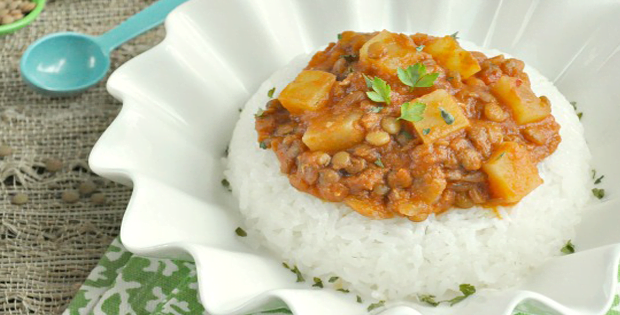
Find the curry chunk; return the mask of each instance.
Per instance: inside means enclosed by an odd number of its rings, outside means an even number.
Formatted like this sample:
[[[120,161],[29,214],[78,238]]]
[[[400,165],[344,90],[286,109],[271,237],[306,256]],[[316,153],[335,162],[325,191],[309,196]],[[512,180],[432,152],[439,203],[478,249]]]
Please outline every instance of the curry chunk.
[[[490,193],[492,197],[502,204],[509,203],[515,203],[519,201],[537,187],[544,182],[540,177],[536,165],[530,156],[526,148],[515,142],[504,142],[493,153],[482,167],[483,171],[488,175]]]
[[[529,86],[517,78],[506,76],[502,76],[498,81],[491,86],[491,92],[502,102],[508,106],[511,110],[517,123],[521,125],[542,120],[551,113],[551,109],[548,103],[543,101],[535,95]]]
[[[463,80],[482,70],[478,62],[469,51],[464,50],[452,36],[446,36],[434,39],[425,44],[424,52],[430,53],[438,63],[447,69],[458,72],[461,76]]]
[[[421,56],[416,49],[416,45],[410,37],[402,34],[392,33],[384,30],[369,40],[361,47],[359,55],[360,57],[360,63],[373,67],[387,74],[396,74],[397,68],[405,68],[418,62]]]
[[[319,110],[325,105],[328,100],[332,86],[336,80],[336,75],[327,72],[314,70],[304,70],[297,76],[295,80],[286,86],[279,96],[278,99],[289,112],[296,115],[301,114],[306,111],[315,111]]]
[[[448,135],[453,132],[469,126],[469,122],[455,98],[445,90],[437,90],[409,102],[414,103],[423,103],[426,107],[421,120],[412,123],[414,128],[425,144],[431,143]]]
[[[359,125],[359,121],[362,116],[361,112],[353,112],[334,116],[321,116],[312,120],[302,138],[305,145],[313,151],[322,151],[331,152],[346,149],[362,142],[365,136],[365,130]]]

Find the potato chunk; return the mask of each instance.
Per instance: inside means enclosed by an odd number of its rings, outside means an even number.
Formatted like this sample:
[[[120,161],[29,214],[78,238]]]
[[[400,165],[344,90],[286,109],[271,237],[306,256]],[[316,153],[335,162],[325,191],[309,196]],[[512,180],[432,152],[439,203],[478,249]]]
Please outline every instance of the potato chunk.
[[[534,93],[529,86],[523,83],[520,79],[507,76],[502,76],[498,81],[491,86],[491,91],[500,101],[508,106],[511,110],[517,123],[521,125],[542,120],[551,113],[551,109],[548,103],[540,100]]]
[[[423,51],[431,54],[436,61],[441,65],[453,71],[459,72],[463,80],[482,70],[478,62],[469,51],[463,49],[453,37],[449,36],[444,37],[434,39],[425,44]]]
[[[420,102],[426,105],[422,120],[412,123],[419,136],[420,136],[424,143],[428,144],[446,136],[453,132],[469,126],[469,122],[456,100],[445,90],[441,89],[425,95],[409,102],[412,103]],[[442,109],[444,112],[444,116],[442,116]],[[449,116],[453,118],[452,122]]]
[[[329,115],[318,117],[311,121],[301,140],[313,151],[321,151],[332,152],[346,149],[363,141],[365,136],[365,130],[359,125],[359,121],[362,116],[361,112],[353,112],[334,116]]]
[[[303,70],[296,78],[293,82],[289,83],[281,93],[278,98],[281,103],[290,113],[295,115],[303,113],[305,111],[316,111],[322,108],[328,100],[331,89],[336,79],[336,76],[328,72],[313,70]]]
[[[504,142],[499,146],[489,158],[487,162],[482,166],[482,170],[488,175],[490,191],[493,199],[496,199],[499,203],[508,204],[515,203],[519,201],[544,182],[540,177],[536,165],[530,156],[528,151],[522,146],[515,142]]]
[[[395,75],[398,68],[405,68],[416,63],[420,60],[421,56],[416,49],[416,45],[410,37],[402,34],[392,33],[384,30],[366,42],[360,49],[359,57],[360,63],[377,69],[384,73]]]

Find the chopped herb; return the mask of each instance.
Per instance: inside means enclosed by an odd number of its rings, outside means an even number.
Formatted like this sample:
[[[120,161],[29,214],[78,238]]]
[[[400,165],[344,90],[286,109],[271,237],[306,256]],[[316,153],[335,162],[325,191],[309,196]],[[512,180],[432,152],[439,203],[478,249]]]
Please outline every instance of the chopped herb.
[[[385,167],[383,163],[379,157],[374,163],[376,165],[382,168],[384,168]]]
[[[376,303],[374,303],[369,305],[367,309],[369,312],[376,309],[384,306],[385,302],[386,301],[380,301]]]
[[[341,292],[345,293],[349,293],[350,291],[346,289],[342,288],[335,290]]]
[[[408,140],[409,140],[413,139],[413,135],[407,131],[405,130],[403,130],[398,134],[401,135],[407,139]]]
[[[269,98],[272,98],[276,89],[274,86],[273,88],[269,90],[267,95],[268,95]]]
[[[228,157],[229,153],[229,145],[227,145],[224,152],[224,156],[227,157]]]
[[[337,39],[340,40],[342,39],[342,34],[340,33],[338,34],[337,35]]]
[[[242,112],[242,108],[239,108],[238,111],[240,114]]]
[[[255,115],[256,118],[262,117],[265,111],[265,110],[261,108],[260,107]]]
[[[605,176],[603,175],[599,177],[594,181],[594,184],[600,184],[604,178]]]
[[[455,78],[451,76],[449,77],[447,77],[447,81],[451,81]]]
[[[424,135],[428,135],[430,133],[431,129],[429,128],[425,128],[424,130],[423,128],[422,134]]]
[[[333,283],[339,279],[339,277],[335,276],[331,277],[330,277],[328,281],[329,283]]]
[[[356,299],[357,303],[363,303],[363,302],[362,298],[358,295],[357,294]]]
[[[576,112],[577,108],[577,102],[573,101],[570,102],[570,103]]]
[[[471,295],[473,295],[476,291],[475,287],[469,284],[460,284],[459,289],[463,295],[459,296],[445,302],[451,303],[450,304],[450,306],[452,306],[460,302]]]
[[[416,49],[419,53],[421,51],[425,48],[425,45],[419,45],[421,46],[417,46]]]
[[[418,297],[420,301],[428,304],[434,307],[438,306],[440,303],[435,300],[435,296],[433,295],[419,295]]]
[[[282,263],[283,267],[285,267],[287,269],[291,270],[290,266],[285,262]]]
[[[229,191],[232,191],[231,187],[230,189],[230,184],[228,180],[225,178],[221,180],[221,185]]]
[[[358,60],[358,56],[354,54],[349,54],[347,55],[341,55],[340,57],[345,59],[348,62],[352,62],[356,60],[357,58]]]
[[[504,156],[506,152],[505,151],[503,152],[497,157],[496,161],[500,159]]]
[[[369,108],[369,111],[374,113],[378,113],[385,107],[379,106],[375,106],[377,107],[373,107]]]
[[[592,179],[595,179],[597,172],[595,169],[592,169],[591,172]]]
[[[397,119],[400,119],[412,122],[417,122],[423,120],[423,115],[426,108],[426,104],[420,102],[416,102],[412,104],[410,102],[406,102],[401,105],[401,116]]]
[[[450,36],[456,40],[460,39],[459,38],[458,35],[459,31],[458,31],[454,33],[450,35]]]
[[[577,115],[578,119],[581,120],[583,116],[583,112],[578,112]]]
[[[365,80],[367,87],[370,88],[372,87],[372,79],[364,74],[363,75],[363,76]]]
[[[440,74],[438,73],[433,73],[427,74],[425,65],[421,63],[417,63],[405,69],[399,68],[397,69],[397,73],[398,77],[402,83],[410,87],[412,90],[417,87],[429,87],[433,86],[434,82]]]
[[[315,287],[324,288],[323,283],[321,279],[317,277],[315,277],[313,278],[314,284],[311,286]]]
[[[267,149],[267,144],[263,141],[262,140],[259,144],[259,147],[262,149]]]
[[[290,270],[297,275],[296,283],[297,282],[305,282],[305,280],[303,276],[297,267],[298,266],[294,266],[294,268]]]
[[[439,107],[441,114],[441,116],[446,123],[446,124],[450,125],[454,123],[455,119],[453,115],[452,115],[441,107]]]
[[[378,77],[374,77],[370,82],[370,87],[373,91],[366,92],[367,96],[373,101],[378,102],[384,102],[389,105],[390,105],[391,88],[385,81]],[[369,81],[369,78],[366,78],[367,85]]]
[[[592,191],[593,194],[596,198],[601,199],[605,196],[605,189],[593,188]]]
[[[567,254],[571,254],[575,252],[575,250],[574,243],[573,245],[570,239],[566,244],[561,250],[562,253]]]
[[[242,237],[246,237],[247,235],[246,231],[244,231],[241,227],[237,227],[235,230],[235,232],[238,236]]]

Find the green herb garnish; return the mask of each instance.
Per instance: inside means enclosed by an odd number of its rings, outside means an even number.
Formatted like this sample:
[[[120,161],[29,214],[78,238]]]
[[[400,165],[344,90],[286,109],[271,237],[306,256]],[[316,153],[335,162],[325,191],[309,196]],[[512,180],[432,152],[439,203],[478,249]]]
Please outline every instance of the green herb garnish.
[[[255,115],[255,119],[256,118],[262,117],[265,111],[264,109],[260,108],[259,108]]]
[[[599,177],[594,181],[594,184],[600,184],[605,176],[603,175]]]
[[[578,119],[581,120],[583,116],[583,112],[578,112],[577,115]]]
[[[380,302],[370,304],[367,309],[369,312],[376,309],[384,306],[385,302],[386,301],[378,301]]]
[[[358,295],[357,294],[356,299],[357,303],[363,303],[363,302],[362,298]]]
[[[242,237],[246,237],[247,235],[246,231],[244,231],[241,227],[237,227],[235,230],[235,232],[238,236]]]
[[[342,288],[340,288],[335,291],[337,291],[345,293],[349,293],[350,291],[346,289]]]
[[[228,157],[229,153],[229,145],[227,145],[224,152],[224,156],[227,157]]]
[[[369,111],[374,113],[378,113],[385,107],[380,106],[376,106],[375,108],[374,106],[369,108]]]
[[[506,152],[505,151],[501,153],[496,159],[496,161],[500,159],[504,156]]]
[[[424,130],[423,128],[422,134],[424,135],[428,135],[430,133],[431,129],[429,128],[425,128]]]
[[[454,116],[441,107],[439,107],[441,114],[441,116],[446,123],[446,124],[450,125],[454,123],[455,119]]]
[[[272,98],[276,89],[274,86],[273,88],[269,90],[267,94],[269,98]]]
[[[287,269],[291,270],[290,266],[285,262],[282,263],[283,267],[285,267]]]
[[[454,33],[450,35],[450,36],[456,40],[460,39],[459,38],[458,35],[459,31],[458,31]]]
[[[323,283],[321,279],[317,277],[315,277],[313,278],[314,284],[313,283],[312,287],[316,287],[323,288]]]
[[[340,58],[344,58],[347,62],[352,62],[356,60],[357,58],[358,60],[358,56],[354,54],[349,54],[347,55],[341,55]]]
[[[419,53],[420,52],[424,49],[425,45],[419,45],[421,46],[417,46],[416,49]]]
[[[451,303],[450,304],[450,306],[452,306],[460,302],[471,295],[473,295],[476,291],[475,287],[469,284],[460,284],[459,289],[463,295],[459,296],[445,302]]]
[[[305,282],[305,280],[303,276],[299,270],[297,266],[294,266],[294,268],[290,270],[297,275],[296,283],[297,282]]]
[[[337,35],[337,39],[340,40],[342,39],[342,34],[340,33],[338,34]]]
[[[376,165],[382,168],[384,168],[385,167],[383,163],[379,157],[374,163]]]
[[[597,173],[598,172],[594,169],[591,170],[591,175],[592,179],[595,179]]]
[[[385,81],[378,77],[374,77],[372,80],[367,77],[365,77],[367,85],[374,91],[366,92],[367,96],[374,102],[384,102],[390,106],[390,102],[391,88]]]
[[[221,185],[229,191],[232,191],[231,187],[230,189],[230,184],[228,180],[225,178],[221,180]]]
[[[265,142],[263,141],[262,140],[259,144],[259,147],[262,149],[267,149],[267,146]]]
[[[434,82],[440,74],[438,73],[433,73],[427,74],[425,65],[421,63],[417,63],[405,69],[399,68],[397,69],[397,73],[398,77],[402,83],[410,87],[412,90],[417,87],[429,87],[433,86]]]
[[[423,115],[426,108],[426,104],[420,102],[416,102],[412,104],[410,102],[406,102],[401,105],[401,116],[397,119],[400,119],[412,122],[417,122],[423,120]]]
[[[435,296],[433,295],[419,295],[418,298],[420,301],[428,304],[434,307],[438,306],[441,303],[436,301],[435,300]]]
[[[570,103],[572,107],[573,107],[576,112],[577,109],[577,102],[573,101],[570,102]]]
[[[329,283],[333,283],[339,279],[339,277],[335,276],[331,277],[330,277],[328,281]]]
[[[601,199],[605,196],[605,189],[593,188],[592,191],[593,194],[596,198]]]
[[[561,252],[565,254],[571,254],[575,252],[575,250],[574,243],[573,245],[570,239],[563,248],[562,246]]]

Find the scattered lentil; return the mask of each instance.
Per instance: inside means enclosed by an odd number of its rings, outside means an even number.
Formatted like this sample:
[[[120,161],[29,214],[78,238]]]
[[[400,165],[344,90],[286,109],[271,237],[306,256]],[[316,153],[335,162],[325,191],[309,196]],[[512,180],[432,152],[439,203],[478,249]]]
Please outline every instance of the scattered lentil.
[[[81,195],[89,195],[96,191],[97,187],[97,185],[93,182],[89,180],[84,182],[83,182],[78,185],[78,190]]]
[[[29,198],[27,197],[29,196],[24,193],[16,193],[11,199],[11,203],[15,205],[22,205],[27,203]]]
[[[63,165],[63,162],[57,159],[47,159],[45,163],[45,167],[48,172],[56,172],[62,169]]]
[[[90,199],[91,203],[98,205],[100,205],[105,204],[106,200],[106,195],[102,193],[95,193],[91,195]]]
[[[80,198],[79,192],[75,190],[68,190],[63,192],[61,198],[64,202],[69,203],[76,203]]]
[[[5,157],[11,155],[13,153],[12,148],[6,145],[0,145],[0,157]]]
[[[25,17],[29,13],[35,9],[37,5],[33,2],[26,0],[0,0],[0,25],[5,25],[13,23]]]

